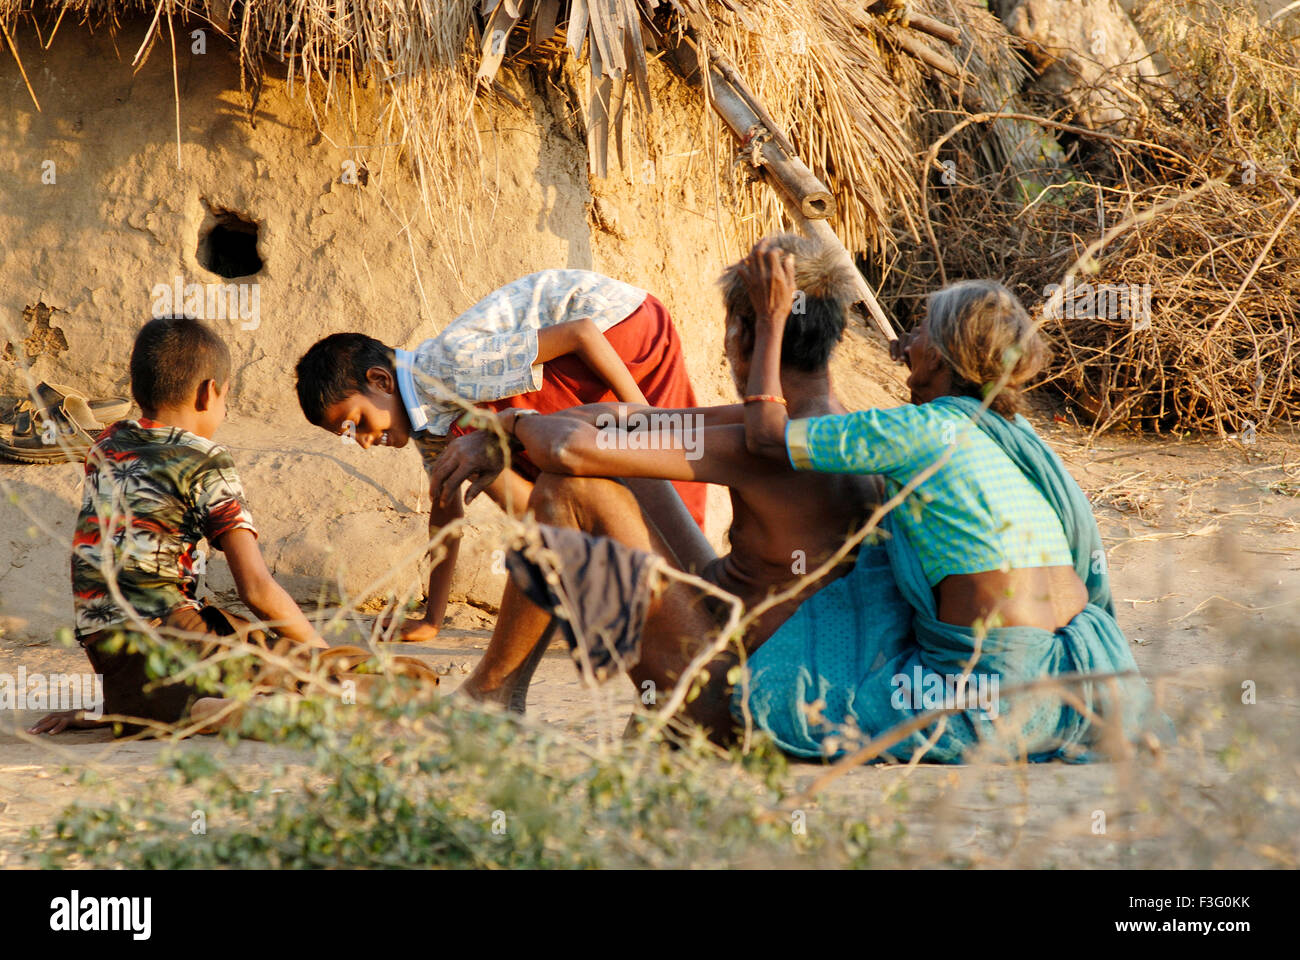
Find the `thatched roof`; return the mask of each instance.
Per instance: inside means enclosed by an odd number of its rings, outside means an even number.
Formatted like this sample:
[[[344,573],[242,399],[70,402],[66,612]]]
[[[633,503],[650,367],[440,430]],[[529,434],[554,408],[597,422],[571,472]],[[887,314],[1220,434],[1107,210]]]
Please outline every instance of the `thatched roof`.
[[[380,92],[386,143],[400,143],[428,199],[478,161],[478,123],[465,122],[475,111],[512,110],[520,71],[541,70],[564,83],[584,114],[592,175],[635,175],[655,153],[662,112],[653,100],[677,90],[697,101],[720,204],[730,204],[756,235],[785,225],[789,195],[747,182],[756,175],[782,181],[769,156],[775,143],[816,188],[837,236],[855,253],[876,253],[867,271],[902,322],[935,284],[962,276],[998,276],[1034,307],[1067,273],[1085,269],[1094,283],[1151,285],[1150,324],[1101,323],[1090,313],[1047,325],[1060,350],[1051,378],[1101,425],[1122,421],[1225,430],[1300,420],[1296,222],[1300,222],[1300,174],[1292,151],[1300,122],[1294,96],[1300,21],[1261,23],[1251,0],[1150,0],[1142,18],[1173,66],[1171,84],[1129,93],[1135,134],[1086,130],[1057,119],[1062,103],[1015,104],[1025,73],[1005,28],[976,0],[389,0],[190,0],[0,0],[0,36],[21,65],[14,27],[26,19],[46,46],[53,32],[84,21],[113,29],[129,16],[149,23],[137,58],[171,55],[181,19],[205,19],[236,47],[249,103],[255,104],[265,70],[277,69],[317,112],[351,107],[363,84]],[[725,122],[719,77],[756,122]],[[1096,257],[1086,252],[1099,230],[1125,224]],[[1065,168],[1055,131],[1075,139]],[[1172,192],[1185,191],[1176,208],[1164,209]],[[1240,53],[1225,70],[1225,49]]]
[[[894,2],[787,0],[360,0],[342,5],[303,0],[0,0],[0,22],[12,28],[21,17],[36,24],[43,38],[79,22],[114,27],[129,15],[153,18],[137,57],[171,56],[180,19],[204,19],[236,45],[249,104],[255,103],[267,66],[281,63],[291,85],[328,110],[347,103],[358,83],[374,82],[384,96],[391,139],[402,143],[425,185],[444,181],[458,166],[475,158],[474,126],[463,121],[470,110],[512,98],[502,81],[513,67],[571,59],[587,77],[587,123],[593,174],[604,175],[613,154],[634,171],[655,139],[656,116],[647,73],[678,37],[689,35],[705,60],[720,57],[734,65],[812,171],[828,185],[836,201],[835,230],[852,250],[887,249],[894,229],[916,237],[921,157],[937,126],[929,110],[949,111],[975,101],[996,110],[1018,86],[1024,73],[999,22],[973,0],[919,0],[908,15],[949,25],[928,35],[912,28]],[[780,223],[780,202],[768,190],[727,186],[758,231]],[[722,137],[715,158],[719,178],[733,179],[732,144]],[[1005,140],[983,144],[995,161],[1012,151],[1005,131],[994,132]],[[713,132],[704,91],[696,95]],[[974,81],[964,85],[952,72]]]

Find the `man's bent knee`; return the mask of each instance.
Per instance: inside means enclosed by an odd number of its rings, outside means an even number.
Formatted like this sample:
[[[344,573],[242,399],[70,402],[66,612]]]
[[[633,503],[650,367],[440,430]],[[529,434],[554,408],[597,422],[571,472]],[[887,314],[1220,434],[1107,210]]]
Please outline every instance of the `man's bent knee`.
[[[616,507],[626,509],[629,502],[635,504],[635,499],[627,489],[615,479],[580,477],[549,473],[542,473],[535,482],[528,506],[540,522],[555,525],[573,526],[576,520],[600,511],[604,507]]]

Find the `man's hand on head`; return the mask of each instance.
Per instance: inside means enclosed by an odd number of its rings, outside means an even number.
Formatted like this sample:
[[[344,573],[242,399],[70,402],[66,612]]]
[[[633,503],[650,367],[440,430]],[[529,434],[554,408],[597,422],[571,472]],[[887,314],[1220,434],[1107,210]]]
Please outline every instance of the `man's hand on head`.
[[[745,282],[754,311],[756,322],[759,328],[782,329],[792,309],[797,289],[795,279],[795,261],[793,255],[781,249],[767,239],[762,239],[741,264],[739,272]]]
[[[470,486],[465,494],[464,502],[468,504],[500,475],[505,465],[501,441],[494,431],[484,429],[456,438],[450,442],[435,463],[430,476],[430,490],[432,502],[444,509],[449,508],[458,496],[462,484],[470,480]]]

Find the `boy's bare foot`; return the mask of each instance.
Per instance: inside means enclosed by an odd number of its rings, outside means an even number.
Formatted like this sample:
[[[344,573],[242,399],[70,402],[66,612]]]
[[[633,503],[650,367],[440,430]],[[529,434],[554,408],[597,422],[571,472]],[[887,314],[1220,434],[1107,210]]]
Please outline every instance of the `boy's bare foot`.
[[[87,718],[82,710],[69,710],[51,713],[42,718],[27,731],[31,734],[57,734],[62,732],[66,729],[90,729],[109,725],[106,721]]]
[[[418,643],[430,642],[436,638],[440,631],[440,626],[424,620],[413,620],[403,624],[396,639],[401,642]]]

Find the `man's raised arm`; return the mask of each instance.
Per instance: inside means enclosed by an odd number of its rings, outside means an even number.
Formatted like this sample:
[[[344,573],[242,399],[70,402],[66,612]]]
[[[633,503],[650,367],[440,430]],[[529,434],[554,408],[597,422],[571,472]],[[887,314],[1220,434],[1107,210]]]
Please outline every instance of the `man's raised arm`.
[[[744,407],[745,438],[747,448],[752,454],[789,464],[785,434],[788,419],[781,379],[781,349],[785,328],[796,290],[793,256],[762,240],[744,261],[741,272],[746,282],[755,313],[755,341],[751,359],[747,398]]]

